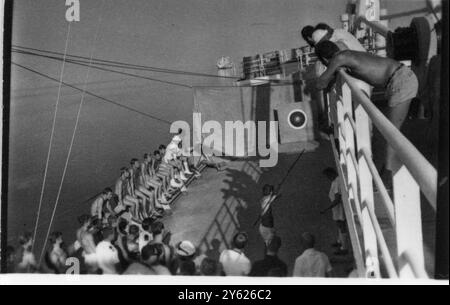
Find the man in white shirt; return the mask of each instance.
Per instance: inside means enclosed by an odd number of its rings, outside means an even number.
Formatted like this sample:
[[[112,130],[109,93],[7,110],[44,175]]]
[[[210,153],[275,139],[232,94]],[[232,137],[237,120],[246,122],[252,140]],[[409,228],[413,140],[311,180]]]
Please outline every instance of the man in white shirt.
[[[305,244],[306,249],[301,256],[296,259],[293,275],[295,277],[331,277],[332,268],[328,258],[326,254],[321,252],[314,249],[315,243],[315,238],[312,234],[308,233],[304,233],[302,236],[303,243]]]
[[[331,183],[329,194],[329,198],[332,204],[327,208],[320,213],[324,214],[331,209],[332,211],[332,217],[336,224],[338,228],[338,235],[337,242],[331,246],[338,248],[338,250],[333,254],[338,255],[348,255],[348,242],[347,225],[346,220],[341,194],[338,173],[332,168],[328,168],[323,171],[323,173],[328,179]]]
[[[248,242],[247,234],[243,233],[238,233],[233,237],[233,242],[234,248],[225,250],[221,253],[219,261],[221,265],[223,272],[226,276],[246,276],[250,273],[251,269],[251,263],[250,261],[243,252],[243,250],[246,246]]]

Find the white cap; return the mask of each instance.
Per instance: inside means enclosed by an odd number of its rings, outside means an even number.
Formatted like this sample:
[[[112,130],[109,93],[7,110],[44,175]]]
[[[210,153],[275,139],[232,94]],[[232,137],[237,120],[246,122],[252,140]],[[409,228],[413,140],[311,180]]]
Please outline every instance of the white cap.
[[[177,143],[183,142],[182,141],[182,140],[181,136],[177,135],[173,137],[172,142]]]
[[[179,245],[177,249],[177,254],[181,256],[188,257],[193,255],[196,253],[196,249],[192,242],[188,241],[182,241]]]
[[[312,34],[312,38],[315,44],[318,44],[328,33],[328,31],[326,30],[319,29],[313,32],[315,33]]]
[[[109,242],[105,241],[102,241],[97,245],[96,250],[97,260],[100,267],[103,267],[112,266],[120,262],[117,249]]]

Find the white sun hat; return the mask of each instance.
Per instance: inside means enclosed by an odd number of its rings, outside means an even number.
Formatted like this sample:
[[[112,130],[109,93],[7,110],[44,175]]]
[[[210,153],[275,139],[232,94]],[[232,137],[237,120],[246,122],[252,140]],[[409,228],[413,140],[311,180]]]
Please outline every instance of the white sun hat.
[[[317,31],[316,29],[312,35],[312,38],[315,44],[318,44],[328,33],[328,31],[326,30],[318,29]]]

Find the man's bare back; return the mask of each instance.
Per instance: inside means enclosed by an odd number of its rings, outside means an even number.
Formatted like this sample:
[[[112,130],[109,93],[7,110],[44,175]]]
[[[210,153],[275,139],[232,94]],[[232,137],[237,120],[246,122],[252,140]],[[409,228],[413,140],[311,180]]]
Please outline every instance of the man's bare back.
[[[382,86],[386,86],[391,76],[400,65],[400,63],[392,59],[376,56],[369,53],[346,50],[340,52],[333,57],[328,64],[328,68],[321,76],[318,81],[317,86],[320,89],[325,89],[334,78],[336,72],[341,68],[346,69],[349,74],[354,77],[364,81],[375,87]]]

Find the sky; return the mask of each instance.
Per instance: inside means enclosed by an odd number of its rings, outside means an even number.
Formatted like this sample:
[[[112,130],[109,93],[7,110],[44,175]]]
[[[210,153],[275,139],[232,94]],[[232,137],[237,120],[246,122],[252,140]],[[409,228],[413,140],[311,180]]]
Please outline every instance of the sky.
[[[81,21],[72,24],[68,42],[68,53],[87,57],[92,53],[98,58],[144,65],[212,74],[218,74],[215,65],[218,58],[229,55],[237,65],[246,56],[305,45],[298,32],[305,25],[326,22],[332,26],[339,26],[339,15],[345,11],[347,0],[130,0],[81,0]],[[55,218],[54,229],[74,231],[77,224],[75,218],[88,207],[80,203],[115,182],[120,167],[127,165],[130,159],[152,151],[162,144],[167,144],[170,138],[168,125],[87,96],[81,114],[80,122]],[[12,79],[9,191],[9,235],[11,240],[24,230],[32,231],[35,224],[54,111],[58,93],[58,84],[13,66]],[[179,87],[104,72],[90,71],[86,89],[99,95],[168,121],[191,120],[193,102],[192,89]],[[65,17],[65,0],[16,0],[13,15],[13,44],[64,53],[68,27]],[[41,239],[47,228],[61,178],[81,94],[75,90],[63,87],[57,116],[55,136],[51,154],[47,183],[45,188],[41,221],[38,232]],[[61,63],[17,54],[13,54],[13,61],[56,78],[60,77]],[[146,76],[197,86],[222,84],[225,80],[187,77],[151,73]],[[65,82],[82,87],[87,77],[87,68],[67,64],[63,76]],[[423,7],[423,1],[394,1],[388,5],[392,12]]]

